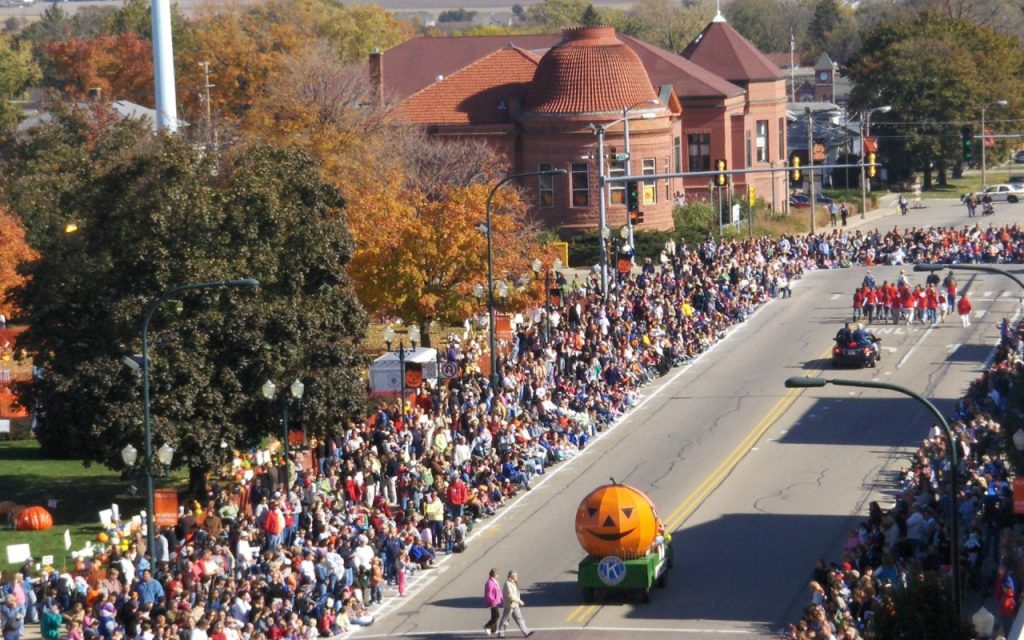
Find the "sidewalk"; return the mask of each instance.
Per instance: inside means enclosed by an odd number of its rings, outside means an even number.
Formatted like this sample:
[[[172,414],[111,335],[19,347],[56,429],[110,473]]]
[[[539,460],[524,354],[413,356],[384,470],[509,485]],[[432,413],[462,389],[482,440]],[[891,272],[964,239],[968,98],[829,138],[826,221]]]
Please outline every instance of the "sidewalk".
[[[847,223],[846,229],[864,227],[872,228],[876,227],[881,219],[889,217],[900,216],[897,202],[900,194],[894,193],[885,193],[879,197],[877,208],[866,211],[863,217],[859,214],[855,214],[849,217]]]

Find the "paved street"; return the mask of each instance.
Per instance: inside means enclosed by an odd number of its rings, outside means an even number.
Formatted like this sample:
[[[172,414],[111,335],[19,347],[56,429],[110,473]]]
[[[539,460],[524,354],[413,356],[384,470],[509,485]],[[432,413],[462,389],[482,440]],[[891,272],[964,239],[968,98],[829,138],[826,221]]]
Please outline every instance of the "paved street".
[[[474,530],[468,552],[444,560],[439,567],[418,573],[408,597],[387,599],[373,626],[354,635],[361,637],[479,637],[486,614],[480,597],[488,568],[518,569],[525,602],[524,616],[541,638],[620,638],[630,632],[649,637],[771,638],[785,623],[797,620],[808,597],[809,574],[817,558],[838,559],[845,534],[865,516],[868,501],[878,500],[888,507],[897,473],[929,424],[925,410],[911,400],[883,393],[831,388],[800,393],[782,387],[789,375],[832,373],[826,358],[835,329],[848,315],[850,295],[864,275],[860,269],[813,272],[798,283],[791,299],[774,301],[692,365],[677,370],[644,391],[644,404],[577,458],[552,470],[528,493]],[[572,529],[575,509],[583,495],[611,478],[640,487],[651,496],[674,537],[677,558],[666,589],[656,591],[650,605],[615,598],[584,606],[575,579],[576,564],[583,556]],[[1015,314],[1018,296],[1009,279],[993,276],[961,277],[975,301],[975,322],[966,331],[954,320],[937,327],[879,327],[885,356],[877,369],[842,371],[841,377],[884,380],[918,389],[948,411],[997,341],[997,320]],[[873,213],[868,220],[884,227],[968,222],[959,202],[934,202],[903,217]],[[1024,205],[1000,205],[994,218],[977,218],[981,224],[1024,221]],[[895,279],[899,267],[874,268],[878,279]]]

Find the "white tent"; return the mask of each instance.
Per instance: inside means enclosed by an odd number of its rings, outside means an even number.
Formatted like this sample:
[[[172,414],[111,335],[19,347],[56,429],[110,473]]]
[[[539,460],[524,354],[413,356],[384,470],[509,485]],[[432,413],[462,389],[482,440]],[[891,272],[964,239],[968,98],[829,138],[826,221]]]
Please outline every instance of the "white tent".
[[[402,380],[401,361],[397,351],[389,351],[375,360],[370,367],[370,387],[372,392],[400,392]],[[416,363],[422,365],[423,380],[436,380],[438,376],[437,367],[437,353],[436,349],[419,347],[415,349],[404,349],[404,363]]]

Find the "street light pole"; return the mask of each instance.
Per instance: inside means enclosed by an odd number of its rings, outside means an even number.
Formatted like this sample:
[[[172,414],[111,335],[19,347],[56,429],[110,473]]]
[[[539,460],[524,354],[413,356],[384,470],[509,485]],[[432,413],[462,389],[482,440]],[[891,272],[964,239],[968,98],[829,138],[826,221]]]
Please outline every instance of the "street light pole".
[[[564,169],[554,169],[550,170],[519,173],[509,175],[502,179],[491,189],[486,201],[486,230],[487,252],[487,293],[489,320],[490,378],[495,394],[498,387],[495,320],[493,262],[492,200],[495,194],[503,185],[513,180],[533,176],[547,176],[564,175],[568,172]],[[603,143],[601,156],[603,159]]]
[[[892,109],[890,105],[879,106],[862,113],[861,124],[861,157],[860,162],[862,202],[861,207],[861,217],[863,220],[866,216],[866,205],[868,185],[867,180],[865,163],[867,155],[865,144],[865,139],[870,137],[870,120],[871,114],[875,112],[886,113]]]
[[[622,119],[624,127],[624,148],[626,157],[625,170],[625,176],[632,176],[631,167],[632,159],[631,152],[629,122],[629,112],[634,109],[640,106],[656,106],[661,103],[657,98],[640,102],[623,108],[623,114]],[[626,218],[628,230],[628,242],[631,247],[635,247],[632,220],[627,210]],[[652,116],[654,114],[647,114]]]
[[[814,179],[814,159],[813,136],[813,113],[810,107],[806,107],[806,111],[808,123],[808,168],[809,190],[810,212],[810,233],[815,234],[815,221],[816,197]]]
[[[956,439],[949,424],[941,412],[930,401],[911,389],[886,382],[863,380],[829,379],[818,377],[797,377],[789,377],[785,382],[786,388],[814,388],[823,387],[828,384],[844,386],[881,389],[893,391],[911,397],[927,408],[943,428],[947,441],[947,453],[950,466],[949,476],[951,488],[951,496],[949,514],[950,524],[952,579],[952,603],[954,615],[959,624],[961,617],[961,600],[960,587],[961,583],[958,496],[957,476],[959,465]]]
[[[215,281],[182,285],[166,290],[151,302],[143,321],[141,333],[142,341],[142,359],[144,430],[144,469],[146,478],[147,506],[146,528],[147,544],[147,551],[153,558],[155,533],[154,493],[152,471],[152,444],[149,379],[148,330],[151,319],[161,304],[176,294],[187,290],[232,287],[259,287],[259,280],[248,278],[223,281]]]
[[[986,150],[986,109],[990,106],[1007,106],[1007,100],[1001,99],[982,105],[981,110],[981,149],[982,171],[982,190],[984,191],[987,187]]]
[[[1024,291],[1024,282],[1017,276],[1010,272],[990,265],[972,264],[935,264],[921,263],[915,265],[913,269],[916,272],[930,272],[941,271],[945,269],[961,271],[966,271],[983,272],[1002,275],[1011,279]],[[951,306],[954,301],[950,301]]]
[[[283,441],[282,439],[284,463],[283,467],[284,499],[287,503],[290,489],[289,472],[290,453],[289,430],[289,424],[290,398],[283,391],[280,396],[282,408]],[[304,394],[304,384],[297,378],[290,386],[288,390],[292,397],[300,402]],[[276,394],[277,387],[271,380],[267,380],[261,388],[264,397],[269,400],[273,400]]]

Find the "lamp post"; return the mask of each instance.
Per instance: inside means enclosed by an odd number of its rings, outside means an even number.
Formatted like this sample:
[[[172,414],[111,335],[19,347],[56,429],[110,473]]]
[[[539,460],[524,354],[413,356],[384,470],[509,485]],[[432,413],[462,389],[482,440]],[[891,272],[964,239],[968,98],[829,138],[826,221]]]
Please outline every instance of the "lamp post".
[[[543,338],[543,343],[546,347],[550,339],[550,330],[551,326],[550,322],[551,284],[551,277],[552,271],[559,272],[562,267],[562,263],[560,259],[556,258],[550,267],[544,270],[544,298],[545,320]],[[534,259],[531,265],[533,271],[536,277],[539,277],[540,272],[543,267],[543,262],[539,259]]]
[[[1008,103],[1005,99],[1001,99],[982,105],[981,110],[981,150],[982,172],[982,191],[987,187],[986,151],[986,111],[989,106],[996,106],[1005,107]]]
[[[562,168],[542,171],[526,172],[508,175],[494,186],[488,195],[486,202],[486,229],[487,251],[487,288],[489,323],[489,342],[490,356],[489,360],[491,369],[490,377],[493,388],[497,390],[497,368],[494,297],[493,256],[492,200],[495,194],[503,185],[513,180],[533,176],[545,176],[566,175],[567,171]]]
[[[815,234],[815,223],[816,197],[814,179],[814,170],[813,119],[813,113],[810,107],[806,107],[805,110],[807,117],[808,125],[808,168],[809,190],[810,216],[810,230],[811,234]]]
[[[957,472],[959,464],[956,439],[949,424],[937,407],[921,395],[908,388],[885,382],[861,380],[832,379],[817,377],[797,377],[789,377],[785,382],[785,388],[818,388],[830,384],[838,386],[846,386],[890,390],[913,398],[929,410],[943,428],[947,441],[947,453],[950,469],[951,496],[949,514],[950,524],[952,579],[952,605],[955,618],[959,623],[961,619],[961,604],[960,587],[961,583]]]
[[[155,528],[154,499],[152,473],[152,444],[149,381],[148,330],[151,319],[161,304],[176,294],[184,291],[198,289],[212,289],[230,287],[259,287],[259,280],[247,278],[232,280],[187,284],[174,287],[165,291],[152,301],[144,318],[141,331],[142,343],[143,410],[144,414],[144,460],[147,496],[147,551],[151,556],[154,552]]]
[[[885,105],[863,112],[861,120],[861,159],[860,176],[862,200],[861,209],[861,217],[863,220],[866,216],[866,209],[867,187],[866,171],[864,163],[866,158],[865,139],[870,136],[870,120],[871,114],[875,112],[888,113],[893,108],[889,105]]]
[[[399,347],[397,351],[400,367],[400,384],[399,393],[401,410],[404,412],[405,404],[406,380],[405,355],[404,341],[400,340]],[[407,335],[412,343],[412,350],[415,354],[417,348],[417,344],[420,340],[421,336],[419,326],[415,323],[410,325],[407,331]],[[395,337],[395,330],[389,325],[384,331],[384,338],[389,353]],[[480,284],[476,286],[480,289]]]
[[[656,99],[648,99],[623,108],[622,113],[622,120],[624,128],[624,149],[626,157],[625,164],[625,176],[632,176],[631,167],[632,159],[631,155],[629,121],[629,112],[632,110],[642,106],[660,106],[660,100]],[[628,241],[631,247],[634,243],[632,220],[627,210],[626,220],[628,229]],[[648,112],[640,116],[645,119],[653,119],[655,114]]]
[[[283,391],[280,396],[282,408],[282,427],[284,463],[284,497],[287,502],[290,489],[289,474],[289,463],[290,459],[289,446],[289,421],[290,398]],[[300,403],[304,393],[304,384],[297,378],[289,387],[290,397]],[[261,387],[262,395],[268,400],[273,400],[277,394],[277,387],[269,378]]]

